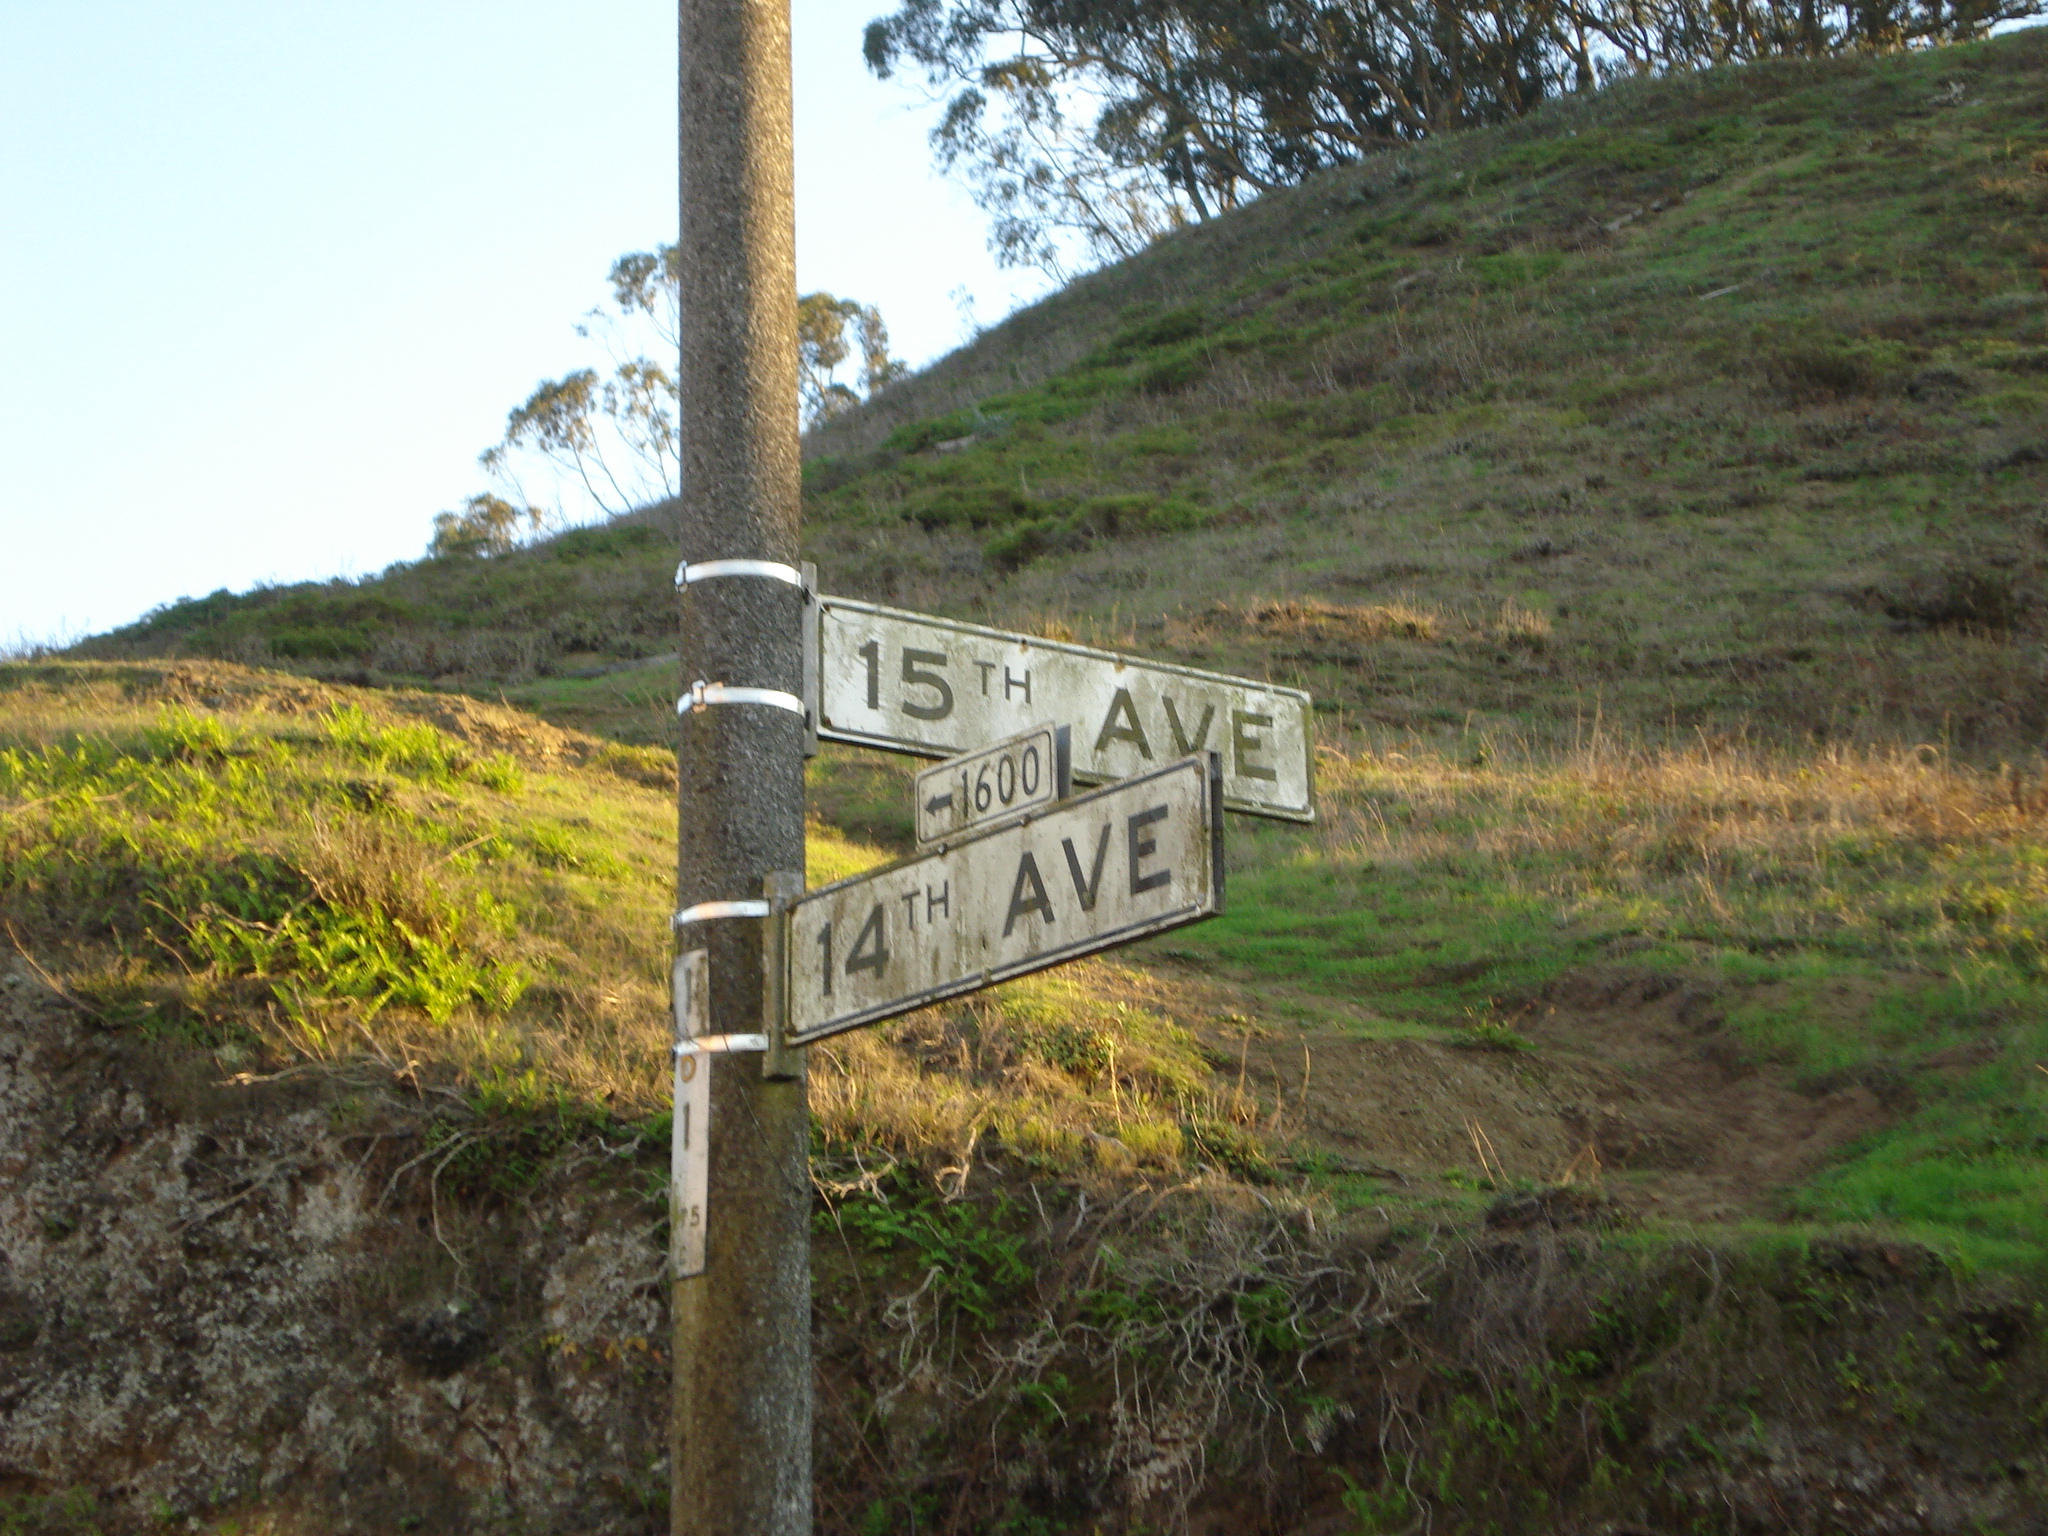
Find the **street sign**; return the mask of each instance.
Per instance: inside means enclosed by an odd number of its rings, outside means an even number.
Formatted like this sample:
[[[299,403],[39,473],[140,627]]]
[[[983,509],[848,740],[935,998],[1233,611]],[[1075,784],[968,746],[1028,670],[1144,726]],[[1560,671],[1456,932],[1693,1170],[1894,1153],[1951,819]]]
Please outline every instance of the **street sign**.
[[[1070,728],[1046,725],[919,772],[913,782],[913,803],[919,845],[928,845],[988,826],[1008,823],[1051,806],[1071,794]]]
[[[958,842],[802,895],[788,909],[785,1039],[804,1044],[1215,914],[1222,909],[1223,883],[1219,754],[1199,753],[1069,801],[1020,824],[967,833]]]
[[[1216,751],[1222,758],[1223,804],[1230,809],[1295,821],[1312,821],[1310,697],[1298,690],[822,595],[816,602],[817,652],[812,710],[821,738],[938,758],[974,749],[1042,720],[1072,727],[1072,774],[1083,782],[1115,782],[1193,752]]]

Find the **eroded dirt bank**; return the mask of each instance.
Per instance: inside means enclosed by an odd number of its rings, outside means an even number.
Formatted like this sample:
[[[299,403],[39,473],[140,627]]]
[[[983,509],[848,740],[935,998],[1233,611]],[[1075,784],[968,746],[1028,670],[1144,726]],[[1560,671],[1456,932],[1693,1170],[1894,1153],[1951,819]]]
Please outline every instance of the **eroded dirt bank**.
[[[516,1530],[639,1533],[666,1526],[649,1513],[665,1500],[666,1312],[655,1232],[628,1179],[559,1168],[521,1200],[479,1210],[432,1193],[427,1175],[457,1147],[434,1141],[434,1120],[381,1093],[312,1092],[291,1082],[220,1088],[169,1052],[95,1027],[17,971],[0,985],[0,1493],[19,1497],[89,1491],[106,1530],[138,1529],[228,1510],[262,1509],[289,1531]]]

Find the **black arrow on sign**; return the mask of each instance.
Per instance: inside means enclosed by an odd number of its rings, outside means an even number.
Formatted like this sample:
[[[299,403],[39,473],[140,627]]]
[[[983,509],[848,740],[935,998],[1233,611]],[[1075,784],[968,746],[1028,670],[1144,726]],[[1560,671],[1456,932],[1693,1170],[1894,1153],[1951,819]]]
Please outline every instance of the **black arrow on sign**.
[[[943,810],[949,809],[953,803],[953,796],[949,790],[946,794],[932,798],[926,802],[925,809],[928,814],[935,814]]]

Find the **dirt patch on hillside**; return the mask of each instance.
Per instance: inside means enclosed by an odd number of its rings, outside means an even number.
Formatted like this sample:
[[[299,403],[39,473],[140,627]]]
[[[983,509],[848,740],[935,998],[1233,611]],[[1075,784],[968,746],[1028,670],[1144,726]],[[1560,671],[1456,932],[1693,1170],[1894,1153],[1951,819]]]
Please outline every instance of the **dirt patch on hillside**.
[[[282,716],[329,709],[342,697],[340,690],[307,680],[222,662],[103,663],[51,661],[16,663],[0,668],[0,694],[7,695],[10,712],[22,713],[62,706],[73,711],[98,707],[127,708],[152,702],[178,708],[227,712],[261,711]]]
[[[1575,971],[1555,984],[1512,1028],[1527,1044],[1360,1038],[1327,1028],[1284,1034],[1268,1028],[1232,1037],[1226,1026],[1205,1031],[1213,1053],[1241,1061],[1245,1087],[1275,1129],[1328,1149],[1340,1164],[1418,1183],[1459,1176],[1597,1184],[1631,1213],[1702,1222],[1778,1214],[1783,1187],[1810,1175],[1850,1143],[1889,1124],[1894,1110],[1862,1083],[1801,1086],[1784,1070],[1754,1063],[1726,1027],[1720,991],[1686,976],[1627,967]]]
[[[381,692],[375,697],[396,711],[426,721],[480,751],[504,753],[531,767],[581,766],[604,753],[611,743],[549,724],[521,709],[487,703],[462,695],[415,692]]]

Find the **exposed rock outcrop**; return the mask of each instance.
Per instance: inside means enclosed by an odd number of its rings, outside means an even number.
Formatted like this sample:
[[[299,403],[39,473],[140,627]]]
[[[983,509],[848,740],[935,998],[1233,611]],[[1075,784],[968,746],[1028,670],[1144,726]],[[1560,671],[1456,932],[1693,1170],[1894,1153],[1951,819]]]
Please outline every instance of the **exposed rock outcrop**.
[[[231,1510],[274,1531],[640,1533],[666,1529],[666,1312],[657,1235],[628,1160],[560,1158],[518,1198],[451,1199],[460,1130],[377,1084],[353,1093],[345,1081],[218,1082],[194,1074],[193,1054],[99,1027],[22,970],[0,979],[0,1493],[18,1498],[86,1492],[101,1530],[119,1533]]]

